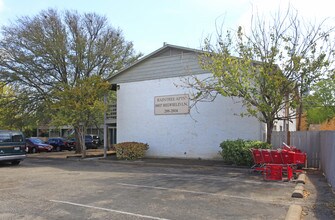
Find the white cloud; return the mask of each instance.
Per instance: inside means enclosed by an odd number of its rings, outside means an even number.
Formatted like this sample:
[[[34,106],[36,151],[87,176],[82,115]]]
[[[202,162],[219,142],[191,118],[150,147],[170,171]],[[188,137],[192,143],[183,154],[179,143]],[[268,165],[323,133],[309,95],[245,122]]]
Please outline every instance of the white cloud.
[[[324,19],[328,17],[334,17],[333,8],[333,0],[320,0],[316,1],[296,0],[233,0],[229,1],[223,0],[190,0],[188,1],[182,1],[183,3],[187,2],[190,8],[195,9],[201,13],[202,12],[207,15],[209,14],[217,16],[215,17],[225,16],[225,23],[231,27],[235,27],[239,25],[249,25],[250,21],[251,15],[257,13],[261,16],[267,17],[276,14],[280,9],[281,13],[285,13],[288,7],[292,7],[292,9],[296,9],[298,11],[298,15],[306,20],[311,21],[319,21]]]
[[[289,7],[292,9],[297,11],[299,17],[303,19],[304,21],[314,23],[314,22],[318,23],[323,20],[327,18],[334,18],[333,10],[331,6],[332,4],[331,0],[318,0],[317,4],[315,1],[297,0],[271,0],[273,1],[265,0],[246,0],[245,3],[249,1],[249,7],[247,11],[240,15],[238,19],[232,24],[232,27],[242,26],[246,29],[250,28],[251,19],[252,15],[259,16],[265,20],[272,20],[271,16],[277,15],[279,11],[282,15],[286,12]]]
[[[4,0],[0,0],[0,12],[2,12],[3,11],[5,6],[4,5]]]

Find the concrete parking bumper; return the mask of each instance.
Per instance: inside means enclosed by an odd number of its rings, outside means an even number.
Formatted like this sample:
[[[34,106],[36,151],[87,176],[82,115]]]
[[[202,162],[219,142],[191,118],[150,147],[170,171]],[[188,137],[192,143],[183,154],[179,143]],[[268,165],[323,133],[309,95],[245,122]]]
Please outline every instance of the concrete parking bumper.
[[[302,207],[299,205],[291,205],[289,208],[289,209],[286,215],[285,220],[300,220],[301,218],[302,211]]]
[[[306,182],[306,174],[303,173],[299,175],[297,179],[297,183],[305,184]]]

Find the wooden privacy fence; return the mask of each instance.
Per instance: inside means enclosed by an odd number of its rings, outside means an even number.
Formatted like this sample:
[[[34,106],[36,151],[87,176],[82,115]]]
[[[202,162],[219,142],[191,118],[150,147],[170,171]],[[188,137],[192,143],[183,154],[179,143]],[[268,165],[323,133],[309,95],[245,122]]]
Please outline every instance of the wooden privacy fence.
[[[321,155],[320,153],[321,168],[331,186],[332,186],[333,190],[335,190],[335,131],[324,131],[320,133],[320,149]]]
[[[283,144],[283,142],[289,145],[295,146],[304,152],[306,152],[308,157],[307,158],[307,166],[313,168],[320,168],[320,131],[297,131],[293,132],[273,132],[272,137],[272,146],[275,148],[281,147]]]
[[[322,170],[326,177],[328,181],[333,187],[335,190],[335,131],[296,131],[294,132],[273,132],[272,137],[272,146],[275,148],[282,146],[284,142],[290,145],[292,145],[307,153],[307,166],[310,168],[317,168]]]

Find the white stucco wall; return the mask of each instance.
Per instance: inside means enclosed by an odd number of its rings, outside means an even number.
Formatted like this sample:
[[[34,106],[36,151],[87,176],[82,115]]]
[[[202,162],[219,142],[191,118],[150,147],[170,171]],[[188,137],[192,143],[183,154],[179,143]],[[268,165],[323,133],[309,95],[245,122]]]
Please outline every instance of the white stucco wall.
[[[297,121],[294,117],[293,119],[287,120],[276,121],[274,122],[275,128],[274,126],[274,131],[296,131],[296,127],[297,125],[296,123]],[[286,116],[285,111],[284,109],[280,111],[279,115],[282,116]],[[292,110],[290,110],[290,114],[294,115],[292,114],[296,113]],[[287,129],[287,125],[288,123],[288,127]]]
[[[174,86],[181,84],[180,78],[172,78],[126,83],[121,83],[120,88],[117,92],[117,142],[134,141],[149,143],[149,149],[146,156],[161,157],[194,158],[202,158],[211,159],[218,158],[219,145],[223,140],[240,138],[247,139],[262,139],[264,126],[254,118],[248,117],[241,118],[240,116],[234,115],[241,112],[242,108],[240,104],[235,104],[231,98],[219,97],[213,102],[207,103],[199,103],[196,109],[191,109],[191,113],[186,115],[154,115],[154,97],[169,95],[186,94],[187,90]]]

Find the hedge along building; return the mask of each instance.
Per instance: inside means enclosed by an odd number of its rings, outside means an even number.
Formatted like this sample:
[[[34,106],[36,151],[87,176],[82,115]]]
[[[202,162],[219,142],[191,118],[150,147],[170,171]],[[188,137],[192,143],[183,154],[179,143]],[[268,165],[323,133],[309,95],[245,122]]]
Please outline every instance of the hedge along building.
[[[202,102],[197,104],[195,108],[189,108],[192,104],[191,98],[192,90],[184,87],[185,78],[195,75],[202,78],[211,74],[201,69],[198,63],[198,57],[201,51],[188,48],[165,44],[163,47],[144,57],[132,65],[122,70],[109,79],[116,89],[117,93],[117,117],[116,121],[117,135],[117,142],[135,141],[149,143],[149,149],[146,155],[150,157],[200,158],[213,159],[219,157],[220,144],[223,140],[240,138],[245,139],[264,140],[265,134],[265,125],[252,117],[240,117],[239,113],[244,112],[244,108],[240,103],[236,103],[232,98],[219,96],[212,102]],[[106,129],[110,124],[106,121]]]

